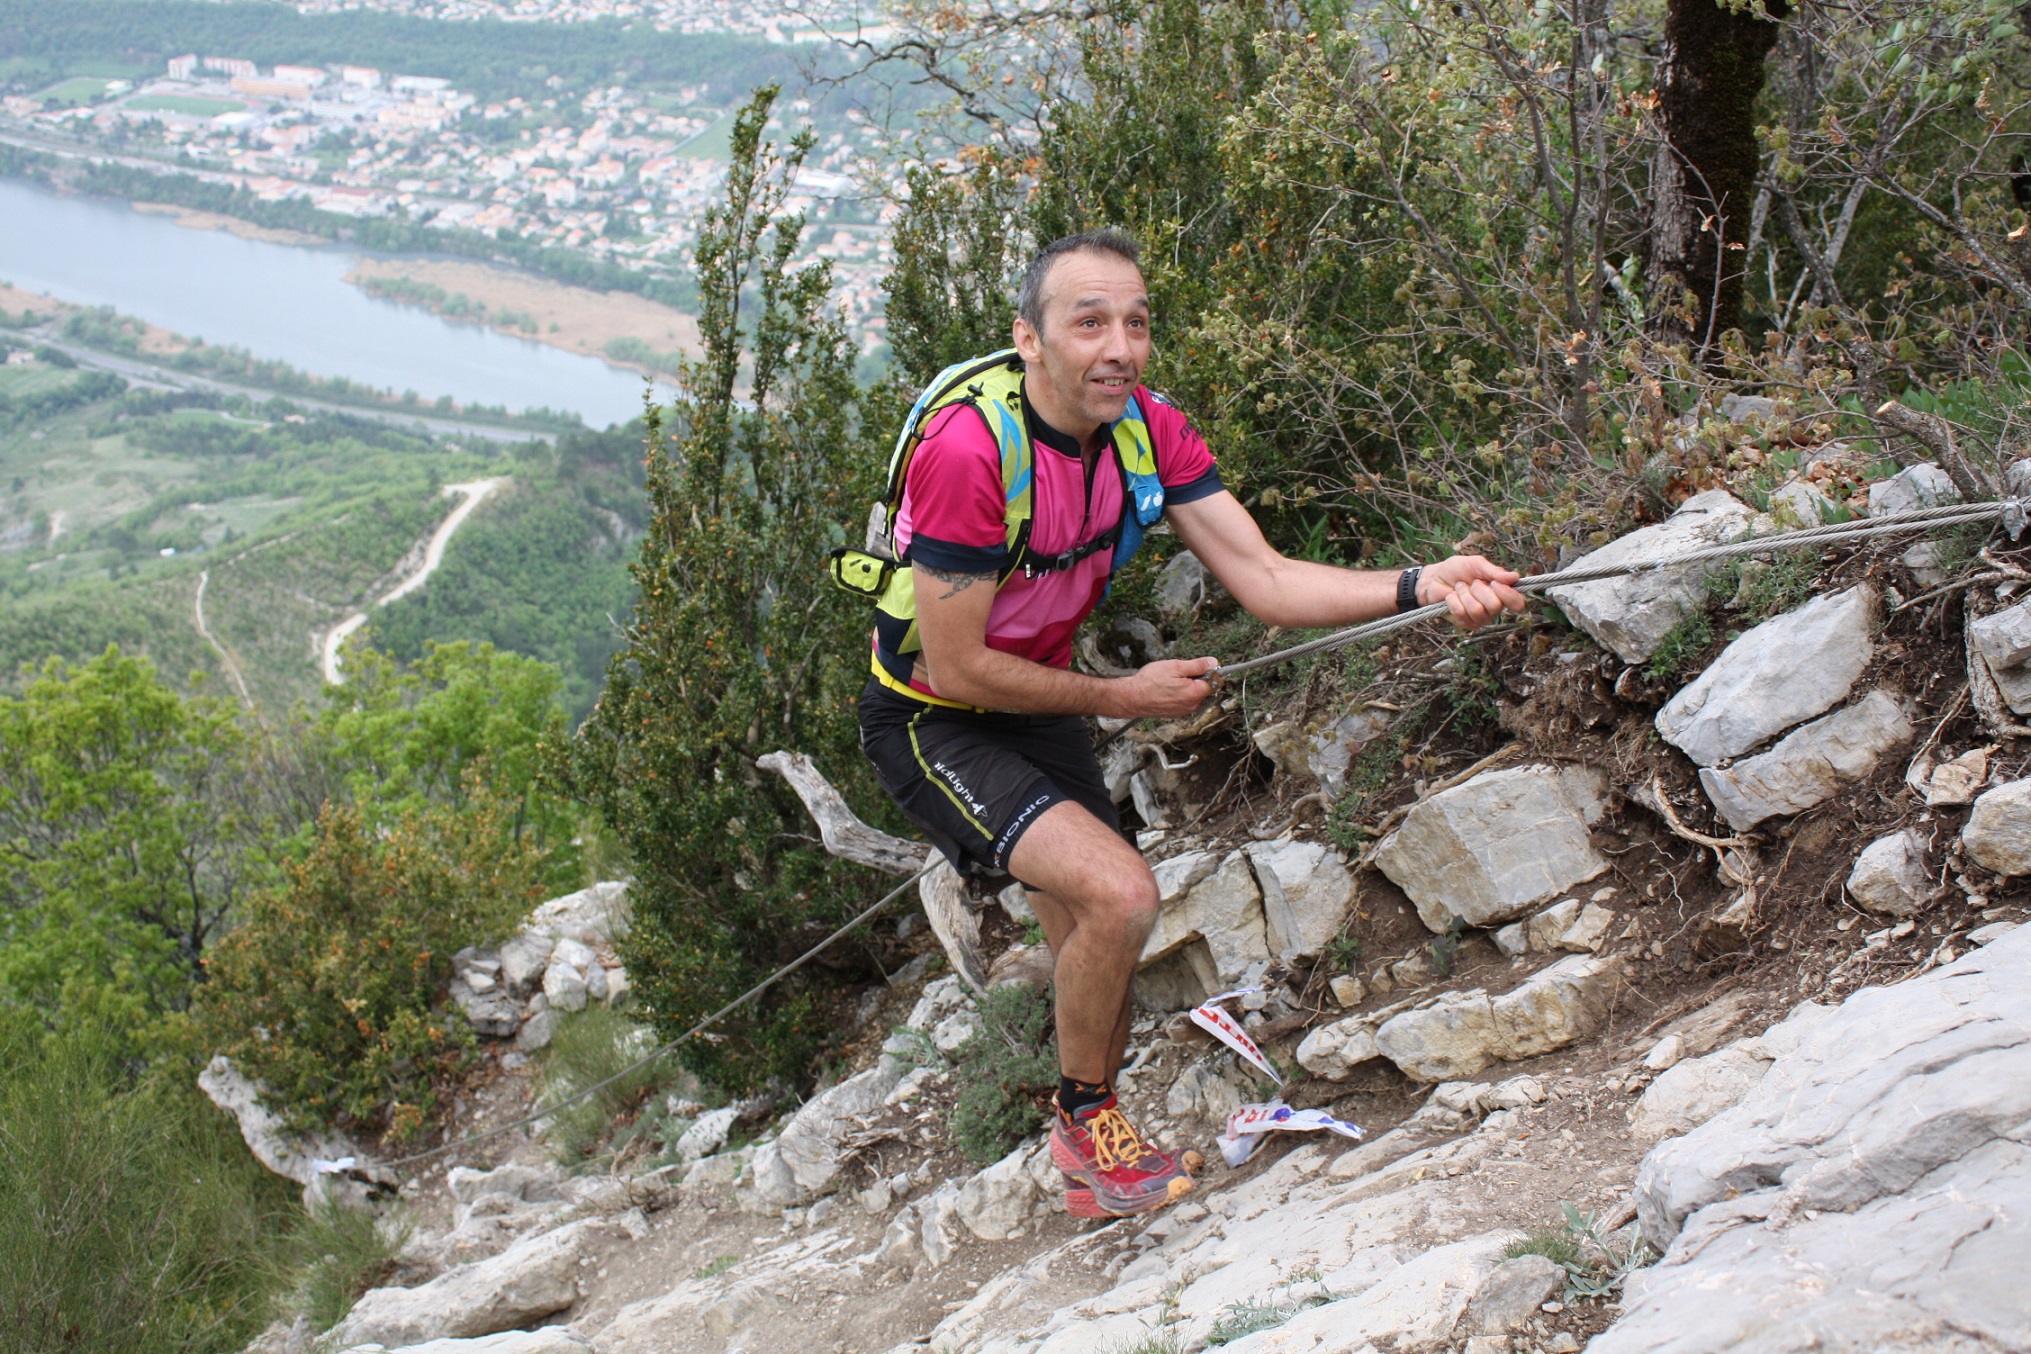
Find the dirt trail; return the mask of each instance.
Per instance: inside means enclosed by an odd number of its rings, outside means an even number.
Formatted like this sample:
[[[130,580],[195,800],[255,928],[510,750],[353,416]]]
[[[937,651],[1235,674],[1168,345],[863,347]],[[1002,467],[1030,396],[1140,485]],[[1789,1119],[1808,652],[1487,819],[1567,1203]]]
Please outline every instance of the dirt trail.
[[[441,563],[450,540],[475,508],[510,478],[504,476],[444,486],[443,495],[450,496],[464,494],[464,498],[435,530],[425,546],[423,559],[417,569],[370,605],[385,606],[421,587]],[[341,681],[339,651],[345,639],[367,622],[368,612],[363,609],[342,621],[327,634],[321,647],[323,679],[331,685]]]
[[[201,570],[199,582],[194,598],[193,615],[196,630],[216,652],[246,706],[251,710],[255,704],[236,660],[230,651],[208,628],[204,613],[204,597],[208,584],[210,570]]]

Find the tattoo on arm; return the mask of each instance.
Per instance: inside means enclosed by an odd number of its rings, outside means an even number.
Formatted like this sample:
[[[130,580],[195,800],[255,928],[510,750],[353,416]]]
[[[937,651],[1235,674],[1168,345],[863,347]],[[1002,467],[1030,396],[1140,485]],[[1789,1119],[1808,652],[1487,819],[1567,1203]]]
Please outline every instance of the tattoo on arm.
[[[991,580],[996,576],[991,573],[970,573],[961,571],[937,569],[926,565],[918,565],[922,572],[948,585],[948,590],[941,594],[939,600],[946,600],[980,582]]]

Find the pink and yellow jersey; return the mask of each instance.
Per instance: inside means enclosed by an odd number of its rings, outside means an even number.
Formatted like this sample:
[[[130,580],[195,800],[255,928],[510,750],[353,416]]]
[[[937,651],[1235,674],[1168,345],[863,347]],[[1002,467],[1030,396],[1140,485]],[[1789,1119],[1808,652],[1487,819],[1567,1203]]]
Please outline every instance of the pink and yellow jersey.
[[[909,465],[894,531],[898,557],[916,566],[975,574],[1004,572],[1008,566],[1006,509],[999,448],[977,408],[957,403],[933,413]],[[1123,516],[1126,480],[1111,441],[1089,471],[1076,441],[1031,415],[1027,427],[1034,444],[1035,499],[1025,558],[1045,558],[1075,551],[1118,528]],[[1062,570],[1032,573],[1019,568],[1000,586],[990,613],[985,640],[989,646],[1048,666],[1070,667],[1075,633],[1105,593],[1113,565],[1113,550],[1101,549]],[[1182,413],[1164,397],[1138,386],[1135,397],[1147,421],[1166,505],[1192,502],[1223,490],[1212,454]],[[919,695],[944,700],[926,681],[915,655],[880,651],[876,661],[891,677],[909,672],[908,688]],[[919,578],[918,588],[936,586],[935,581]]]

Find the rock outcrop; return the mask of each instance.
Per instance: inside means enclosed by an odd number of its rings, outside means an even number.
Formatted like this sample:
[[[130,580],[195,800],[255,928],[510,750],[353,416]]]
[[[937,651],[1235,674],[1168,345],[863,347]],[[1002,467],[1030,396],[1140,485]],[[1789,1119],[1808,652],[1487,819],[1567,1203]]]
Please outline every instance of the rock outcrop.
[[[1666,1256],[1630,1283],[1626,1315],[1589,1347],[1593,1354],[1633,1354],[1667,1348],[1688,1354],[1816,1348],[1969,1351],[2031,1347],[2031,1307],[2023,1292],[2023,1258],[2031,1249],[2031,1011],[2031,926],[1944,967],[1895,987],[1864,989],[1833,1010],[1815,1016],[1735,1107],[1651,1151],[1635,1187],[1641,1227]]]
[[[1375,864],[1413,900],[1426,927],[1443,935],[1458,921],[1473,927],[1495,925],[1517,919],[1568,888],[1606,872],[1609,863],[1592,846],[1588,827],[1604,813],[1605,777],[1591,768],[1535,765],[1494,769],[1418,803],[1375,852]]]
[[[1574,623],[1627,664],[1648,662],[1669,632],[1703,605],[1702,567],[1641,571],[1624,577],[1549,589],[1548,596]],[[1713,490],[1690,497],[1667,521],[1625,535],[1581,558],[1581,565],[1592,567],[1661,560],[1739,536],[1749,528],[1754,511],[1725,491]]]

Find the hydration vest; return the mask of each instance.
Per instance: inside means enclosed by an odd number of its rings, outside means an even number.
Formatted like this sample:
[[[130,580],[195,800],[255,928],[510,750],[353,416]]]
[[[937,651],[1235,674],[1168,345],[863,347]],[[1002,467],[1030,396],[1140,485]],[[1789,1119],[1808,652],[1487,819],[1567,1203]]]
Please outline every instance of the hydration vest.
[[[1112,451],[1125,488],[1122,518],[1092,541],[1055,555],[1039,556],[1027,546],[1035,508],[1034,446],[1022,410],[1023,360],[1011,349],[946,368],[922,391],[909,413],[891,457],[883,498],[871,508],[864,548],[843,547],[830,552],[830,571],[838,586],[876,602],[875,676],[920,700],[938,700],[908,687],[909,670],[892,671],[883,665],[884,654],[913,655],[922,649],[916,622],[913,569],[896,555],[893,532],[910,463],[932,416],[955,403],[972,405],[994,438],[999,452],[1008,557],[998,587],[1019,571],[1029,576],[1069,569],[1101,550],[1111,550],[1110,575],[1131,560],[1148,529],[1160,521],[1165,503],[1147,420],[1135,395],[1112,429]]]

